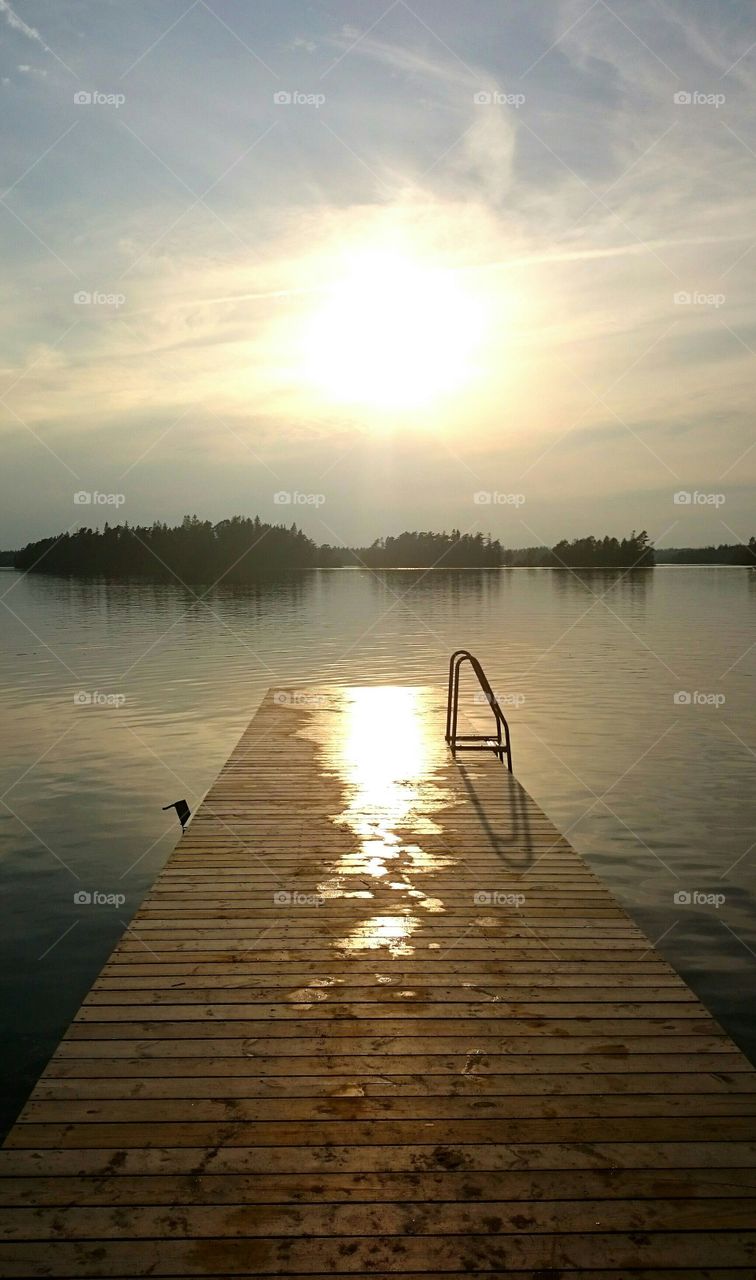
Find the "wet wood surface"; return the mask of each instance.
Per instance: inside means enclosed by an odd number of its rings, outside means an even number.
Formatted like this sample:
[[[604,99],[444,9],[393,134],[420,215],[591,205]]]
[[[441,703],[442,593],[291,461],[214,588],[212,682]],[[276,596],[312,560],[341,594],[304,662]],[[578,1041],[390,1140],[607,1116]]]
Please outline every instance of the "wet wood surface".
[[[490,755],[450,757],[443,741],[444,708],[433,690],[377,688],[270,692],[90,991],[0,1153],[0,1274],[4,1276],[105,1277],[153,1276],[462,1277],[476,1272],[542,1280],[566,1277],[715,1280],[756,1275],[756,1071],[513,777]]]

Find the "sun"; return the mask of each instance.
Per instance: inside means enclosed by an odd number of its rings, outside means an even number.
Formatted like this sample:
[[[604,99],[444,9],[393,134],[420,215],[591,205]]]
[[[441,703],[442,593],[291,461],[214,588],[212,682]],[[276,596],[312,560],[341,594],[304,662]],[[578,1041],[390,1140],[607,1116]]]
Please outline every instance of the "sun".
[[[475,376],[475,356],[485,329],[484,300],[466,283],[464,273],[434,264],[417,255],[380,249],[355,252],[347,261],[336,284],[328,288],[325,302],[310,317],[305,342],[305,361],[308,379],[330,400],[388,410],[426,407],[464,388]]]

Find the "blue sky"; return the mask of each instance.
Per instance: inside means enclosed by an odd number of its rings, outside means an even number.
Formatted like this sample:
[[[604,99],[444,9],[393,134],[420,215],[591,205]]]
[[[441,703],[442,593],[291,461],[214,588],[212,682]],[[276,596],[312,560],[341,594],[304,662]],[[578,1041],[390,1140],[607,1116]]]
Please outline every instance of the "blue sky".
[[[320,3],[267,0],[0,0],[2,137],[0,426],[3,454],[1,545],[11,546],[82,522],[76,492],[120,495],[119,519],[178,519],[189,510],[217,520],[237,511],[282,518],[277,492],[322,498],[296,504],[295,518],[317,541],[362,541],[407,527],[489,529],[511,546],[645,526],[661,545],[729,541],[751,535],[756,444],[753,416],[756,242],[756,14],[751,3],[686,0],[500,0]],[[113,517],[113,506],[89,506],[87,523]],[[680,491],[700,495],[687,505],[673,502]]]

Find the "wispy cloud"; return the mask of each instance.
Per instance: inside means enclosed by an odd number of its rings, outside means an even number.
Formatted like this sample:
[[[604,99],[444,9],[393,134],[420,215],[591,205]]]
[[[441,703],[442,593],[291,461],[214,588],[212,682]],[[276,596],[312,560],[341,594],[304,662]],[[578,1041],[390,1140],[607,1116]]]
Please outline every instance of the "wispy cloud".
[[[47,51],[48,47],[38,30],[25,22],[15,11],[7,0],[0,0],[0,13],[11,28],[19,32],[29,39],[37,43]]]

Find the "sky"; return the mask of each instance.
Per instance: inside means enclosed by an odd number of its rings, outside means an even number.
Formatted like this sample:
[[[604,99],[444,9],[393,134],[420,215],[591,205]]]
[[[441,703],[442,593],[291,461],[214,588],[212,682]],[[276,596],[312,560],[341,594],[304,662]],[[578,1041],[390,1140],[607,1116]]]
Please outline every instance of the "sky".
[[[745,541],[752,533],[756,451],[753,390],[756,349],[756,9],[747,0],[336,0],[0,0],[0,322],[1,546],[8,548],[81,525],[251,514],[297,524],[318,542],[360,544],[408,528],[482,530],[515,547],[645,527],[659,547]]]

